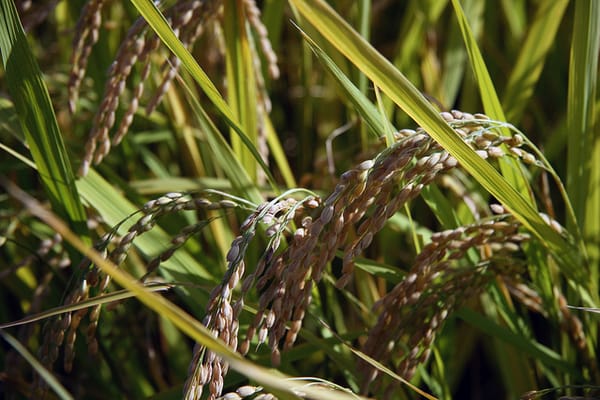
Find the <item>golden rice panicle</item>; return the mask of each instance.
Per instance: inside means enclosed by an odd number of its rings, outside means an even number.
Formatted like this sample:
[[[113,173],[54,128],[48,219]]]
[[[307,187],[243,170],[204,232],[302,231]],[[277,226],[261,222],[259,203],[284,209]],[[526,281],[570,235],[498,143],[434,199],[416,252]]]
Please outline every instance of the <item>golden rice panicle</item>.
[[[140,211],[142,215],[131,226],[123,236],[117,236],[114,231],[109,232],[95,245],[96,249],[102,252],[105,258],[117,265],[123,264],[136,239],[154,228],[158,218],[186,210],[226,210],[240,206],[236,202],[226,198],[210,199],[203,197],[194,197],[183,193],[171,192],[147,202]],[[60,348],[64,348],[64,369],[68,371],[72,370],[75,354],[75,345],[78,333],[87,314],[87,326],[84,331],[90,355],[95,355],[98,349],[96,334],[102,308],[99,304],[92,307],[66,313],[50,320],[44,329],[40,358],[47,369],[52,370],[54,363],[58,358]],[[100,293],[107,291],[111,278],[92,265],[89,259],[84,258],[76,269],[81,272],[81,278],[77,285],[67,293],[64,305],[71,305],[88,299],[90,290]],[[202,223],[184,227],[179,234],[174,236],[170,246],[149,262],[146,277],[153,272],[163,262],[169,259],[174,253],[188,238],[206,226]],[[37,376],[34,383],[41,393],[45,390],[45,383]],[[108,250],[109,244],[113,249]]]
[[[363,347],[365,353],[381,362],[386,362],[392,358],[401,360],[395,372],[409,380],[414,374],[417,367],[428,359],[431,346],[444,321],[458,307],[469,299],[479,294],[496,275],[513,276],[518,270],[520,262],[511,255],[520,249],[520,243],[529,237],[518,232],[520,224],[511,218],[505,220],[497,218],[468,226],[436,233],[431,238],[431,242],[420,252],[407,276],[373,307],[380,312],[377,323],[371,330]],[[375,384],[373,390],[378,390],[382,380],[375,380],[379,372],[370,365],[362,361],[360,367],[364,372],[363,392],[367,391],[371,384]],[[475,266],[462,266],[456,261],[463,258],[470,248],[486,249],[482,254],[486,256]]]
[[[417,196],[424,186],[432,182],[438,173],[449,170],[457,166],[456,160],[434,143],[432,139],[421,129],[406,135],[398,135],[398,142],[383,151],[372,160],[367,160],[340,176],[340,181],[330,196],[320,203],[315,205],[316,209],[304,219],[292,238],[288,247],[280,256],[275,258],[265,276],[253,276],[260,294],[258,311],[240,347],[242,354],[248,352],[250,340],[258,334],[259,343],[267,342],[271,350],[273,363],[277,364],[280,357],[280,344],[285,350],[294,344],[311,298],[312,286],[321,280],[323,269],[334,258],[336,250],[345,244],[344,269],[339,284],[346,284],[352,275],[353,259],[367,247],[374,234],[382,228],[385,222],[407,201]],[[358,222],[357,238],[346,244],[349,231],[355,229]],[[398,182],[403,182],[401,188],[397,190]]]
[[[280,73],[277,63],[277,56],[273,49],[270,41],[268,38],[268,33],[266,28],[260,18],[260,11],[257,6],[255,0],[244,0],[244,7],[248,21],[258,36],[261,50],[267,62],[267,70],[271,78],[276,79],[279,77]]]
[[[275,256],[285,232],[298,213],[302,212],[302,203],[291,198],[265,203],[258,207],[242,224],[240,233],[232,242],[226,256],[227,266],[227,272],[221,284],[214,288],[210,295],[207,310],[207,314],[203,322],[210,331],[234,350],[238,349],[239,316],[244,304],[244,296],[251,287],[259,280],[264,279],[264,273],[270,273],[273,269],[272,261],[277,260]],[[197,345],[194,350],[194,356],[188,372],[188,378],[184,388],[185,398],[196,399],[202,393],[203,387],[208,385],[209,390],[208,398],[212,399],[221,395],[223,386],[223,379],[229,367],[221,358],[202,346]],[[249,275],[244,278],[245,268],[244,256],[260,222],[267,225],[266,234],[269,239],[267,247],[259,261],[257,268]],[[240,295],[237,300],[233,301],[233,292],[240,281],[243,281]],[[244,346],[243,341],[239,352],[245,353]]]
[[[145,90],[145,84],[150,72],[150,55],[160,48],[160,40],[148,28],[147,24],[143,18],[138,18],[131,27],[121,44],[114,61],[109,69],[104,95],[93,121],[93,125],[86,143],[84,156],[79,171],[79,175],[86,176],[92,164],[97,165],[109,154],[112,145],[119,144],[128,131]],[[201,34],[205,24],[217,14],[220,2],[216,1],[209,2],[197,0],[182,1],[165,11],[165,16],[184,45],[191,48]],[[83,66],[93,44],[90,40],[75,43],[74,57],[78,59],[73,68],[69,102],[73,110],[81,79],[85,73]],[[147,105],[147,112],[151,113],[160,102],[177,73],[180,62],[176,57],[170,56],[164,64],[166,73],[154,96]],[[141,78],[133,90],[127,109],[117,128],[111,141],[110,132],[116,123],[117,111],[126,88],[126,84],[136,64],[141,64]],[[93,38],[97,40],[98,30],[94,30]]]
[[[149,45],[145,38],[147,27],[143,20],[138,20],[129,30],[119,49],[115,60],[109,68],[109,77],[105,87],[105,92],[98,110],[94,118],[92,127],[86,143],[84,156],[79,174],[85,177],[92,163],[98,165],[108,153],[111,146],[109,132],[116,120],[116,113],[120,98],[125,89],[127,79],[139,57],[148,53],[143,50]]]
[[[93,47],[98,40],[100,27],[102,19],[102,10],[106,3],[105,0],[90,0],[85,5],[80,15],[73,37],[73,46],[71,57],[71,68],[68,85],[68,108],[71,113],[76,112],[76,105],[81,84],[85,75],[89,58]]]
[[[272,364],[279,365],[282,350],[293,347],[312,297],[312,289],[322,278],[324,268],[335,257],[337,249],[343,249],[342,272],[337,284],[342,287],[352,279],[354,261],[370,244],[374,236],[396,212],[437,178],[459,167],[457,160],[441,147],[421,128],[396,132],[396,142],[375,156],[343,174],[332,193],[326,199],[308,198],[299,202],[278,200],[263,204],[242,225],[242,234],[234,240],[227,256],[228,271],[222,284],[212,292],[206,323],[216,336],[230,342],[233,348],[246,355],[253,339],[270,347]],[[436,334],[449,314],[468,298],[478,295],[495,276],[510,278],[522,263],[514,255],[528,235],[518,232],[520,226],[501,205],[493,205],[491,210],[482,210],[485,215],[497,213],[468,226],[434,234],[429,245],[420,252],[408,276],[378,303],[379,320],[370,333],[364,347],[366,353],[383,362],[392,357],[400,359],[399,374],[411,378],[417,366],[427,360]],[[442,115],[469,146],[490,160],[508,156],[501,147],[520,148],[523,141],[518,135],[503,137],[494,131],[495,127],[485,115],[464,113],[455,110]],[[187,395],[201,391],[202,386],[209,385],[211,398],[220,395],[223,375],[215,375],[215,368],[222,374],[228,367],[206,349],[197,348],[186,390]],[[261,222],[268,224],[266,232],[270,240],[254,271],[244,278],[243,254],[250,236],[245,236]],[[233,332],[229,326],[235,323],[244,304],[244,295],[253,288],[257,290],[259,299],[256,313],[237,349],[237,339],[231,342]],[[459,262],[472,247],[480,250],[482,259],[479,264],[468,268]],[[280,240],[291,221],[296,221],[295,231],[285,233],[289,246],[278,253]],[[377,371],[364,364],[366,389],[377,375]],[[240,297],[232,302],[230,284],[242,280]],[[396,345],[400,342],[407,343],[408,349]],[[479,209],[473,214],[479,219]]]

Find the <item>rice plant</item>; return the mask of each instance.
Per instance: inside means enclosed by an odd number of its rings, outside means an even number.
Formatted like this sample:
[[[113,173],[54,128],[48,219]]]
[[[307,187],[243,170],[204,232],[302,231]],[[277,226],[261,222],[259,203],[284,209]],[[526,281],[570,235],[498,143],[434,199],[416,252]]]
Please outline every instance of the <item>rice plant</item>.
[[[594,0],[541,2],[460,0],[421,2],[291,0],[73,1],[7,1],[0,3],[1,168],[0,333],[3,339],[0,390],[4,398],[307,399],[597,398],[600,394],[598,331],[600,236],[600,145],[596,117],[600,6]]]

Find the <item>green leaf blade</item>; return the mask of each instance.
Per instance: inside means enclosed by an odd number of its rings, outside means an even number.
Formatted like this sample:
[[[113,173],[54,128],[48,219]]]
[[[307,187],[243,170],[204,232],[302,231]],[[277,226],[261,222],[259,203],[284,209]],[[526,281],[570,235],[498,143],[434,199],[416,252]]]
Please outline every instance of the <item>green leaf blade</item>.
[[[45,189],[51,202],[53,209],[67,221],[75,231],[88,241],[86,222],[87,218],[81,203],[75,183],[75,178],[56,118],[49,94],[40,69],[29,47],[12,0],[0,3],[0,49],[6,74],[6,82],[32,156]]]
[[[572,203],[579,227],[568,226],[569,229],[580,229],[584,238],[592,266],[592,281],[597,285],[600,262],[600,195],[600,172],[598,166],[600,162],[600,136],[598,129],[598,113],[595,105],[597,92],[598,54],[600,50],[600,4],[595,1],[581,1],[576,3],[570,61],[567,115],[568,138],[567,167],[567,191]]]

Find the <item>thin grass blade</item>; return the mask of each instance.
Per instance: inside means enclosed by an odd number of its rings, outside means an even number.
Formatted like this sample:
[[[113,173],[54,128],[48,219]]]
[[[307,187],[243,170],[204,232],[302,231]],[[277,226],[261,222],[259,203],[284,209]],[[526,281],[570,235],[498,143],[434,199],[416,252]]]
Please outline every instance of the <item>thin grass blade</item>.
[[[119,290],[106,294],[90,298],[86,300],[67,305],[52,308],[48,310],[28,316],[19,320],[7,323],[0,324],[0,330],[8,328],[22,325],[38,321],[69,312],[71,312],[90,307],[100,305],[111,303],[135,297],[135,295],[128,291],[124,290]],[[144,283],[143,286],[150,291],[161,291],[168,290],[174,286],[173,284],[155,283]]]
[[[8,333],[0,329],[0,336],[11,346],[30,364],[37,374],[39,374],[60,399],[65,400],[72,400],[74,398],[62,384],[53,376],[51,372],[42,365],[33,354],[14,337]]]
[[[500,121],[507,121],[501,104],[487,68],[465,14],[459,1],[457,0],[452,0],[452,4],[454,8],[469,58],[477,83],[485,113],[492,119]],[[502,174],[511,185],[523,196],[528,199],[533,200],[532,191],[519,165],[516,161],[504,158],[499,160],[500,167]],[[505,130],[501,130],[506,135],[509,133]],[[532,200],[531,204],[535,207],[535,203]]]
[[[569,306],[569,305],[566,307],[573,309],[580,310],[593,313],[600,314],[600,309],[598,308],[581,307],[575,306]]]

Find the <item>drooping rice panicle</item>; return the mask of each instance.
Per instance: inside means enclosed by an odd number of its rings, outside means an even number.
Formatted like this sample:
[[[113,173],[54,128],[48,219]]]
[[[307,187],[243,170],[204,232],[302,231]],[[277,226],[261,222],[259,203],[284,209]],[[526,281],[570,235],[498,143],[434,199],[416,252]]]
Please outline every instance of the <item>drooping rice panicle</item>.
[[[160,40],[148,28],[144,19],[140,18],[134,22],[121,44],[114,61],[109,70],[104,96],[95,117],[86,145],[85,152],[79,174],[85,176],[92,164],[99,164],[109,152],[112,145],[120,143],[127,132],[139,107],[141,98],[146,88],[145,82],[150,74],[150,55],[160,48]],[[188,0],[177,4],[165,12],[165,16],[184,45],[191,48],[202,33],[204,26],[218,13],[220,1],[209,2],[198,0]],[[151,113],[160,102],[177,73],[180,61],[173,56],[169,56],[163,65],[166,72],[161,83],[146,108],[146,113]],[[87,58],[93,44],[77,41],[73,55],[78,59],[72,77],[70,100],[73,108],[79,84],[85,73],[85,65],[81,65]],[[111,141],[110,132],[117,122],[116,115],[123,94],[126,88],[126,83],[137,63],[141,64],[141,77],[134,89],[126,110]],[[94,32],[93,37],[97,37],[97,30],[91,30],[86,27],[81,33]]]
[[[215,330],[215,337],[225,336],[231,343],[232,321],[225,309],[233,308],[236,319],[244,303],[243,296],[254,286],[259,293],[258,310],[239,345],[239,351],[246,355],[255,336],[259,343],[269,343],[272,364],[279,365],[282,351],[294,345],[312,297],[312,287],[321,280],[325,267],[335,256],[337,250],[343,248],[342,273],[337,286],[344,287],[353,276],[354,261],[370,244],[374,236],[392,216],[439,176],[458,167],[457,161],[431,139],[422,128],[414,130],[402,130],[395,134],[397,142],[377,155],[343,174],[333,192],[325,200],[306,198],[301,209],[295,209],[284,201],[267,203],[256,210],[241,226],[253,232],[258,221],[273,223],[266,232],[283,232],[291,220],[298,219],[298,227],[288,238],[289,246],[277,254],[278,243],[267,247],[254,272],[244,278],[239,268],[230,262],[229,271],[235,271],[235,282],[242,280],[242,296],[231,306],[231,272],[213,294],[207,318],[209,328],[215,329],[215,321],[224,328]],[[401,365],[401,375],[411,377],[417,365],[427,360],[436,333],[448,315],[466,298],[481,293],[494,274],[494,265],[501,269],[513,262],[511,254],[520,250],[520,242],[529,239],[528,235],[518,232],[520,225],[506,213],[502,206],[493,205],[493,211],[502,215],[465,227],[433,235],[431,244],[425,247],[415,261],[412,274],[380,302],[380,321],[370,334],[364,352],[384,361],[389,350],[388,344],[405,336],[412,348]],[[493,159],[508,156],[500,149],[501,144],[519,150],[523,142],[518,135],[503,137],[489,128],[494,126],[485,115],[454,112],[442,114],[465,141],[476,149],[482,157]],[[209,373],[217,367],[221,374],[228,369],[209,351],[199,347],[190,370],[186,392],[188,399],[201,392],[202,385],[210,385],[210,398],[217,398],[221,393],[212,390],[221,387],[223,375],[214,384]],[[399,331],[403,315],[417,305],[424,311],[414,321],[428,321],[423,330],[408,335]],[[456,268],[453,260],[462,259],[470,248],[485,248],[488,255],[477,268]],[[243,253],[247,243],[243,233],[232,244],[228,259],[243,265]],[[448,307],[436,308],[440,300],[436,293],[451,293],[444,300]],[[376,374],[368,371],[367,387]],[[516,267],[506,269],[505,276],[511,276]],[[548,219],[548,224],[558,229],[555,221]],[[294,209],[293,215],[281,212]],[[523,151],[516,157],[523,157],[527,152]],[[297,210],[306,210],[297,215]]]

